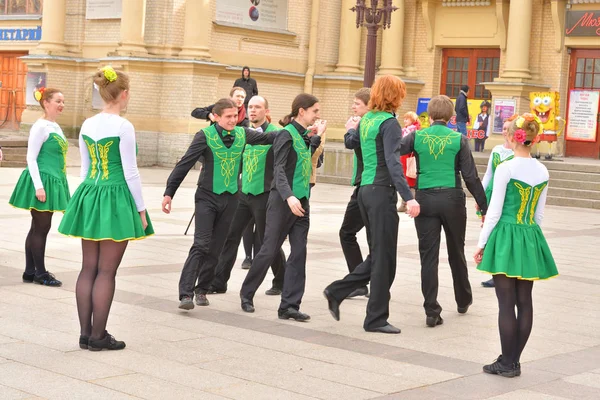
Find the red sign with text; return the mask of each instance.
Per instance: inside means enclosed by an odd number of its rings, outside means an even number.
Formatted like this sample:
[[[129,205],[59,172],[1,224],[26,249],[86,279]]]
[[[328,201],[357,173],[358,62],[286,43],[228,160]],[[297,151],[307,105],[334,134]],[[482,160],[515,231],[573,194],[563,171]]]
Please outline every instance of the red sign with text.
[[[591,10],[587,11],[567,11],[565,25],[566,30],[565,31],[566,36],[580,36],[593,37],[595,36],[600,37],[600,11],[596,10]]]

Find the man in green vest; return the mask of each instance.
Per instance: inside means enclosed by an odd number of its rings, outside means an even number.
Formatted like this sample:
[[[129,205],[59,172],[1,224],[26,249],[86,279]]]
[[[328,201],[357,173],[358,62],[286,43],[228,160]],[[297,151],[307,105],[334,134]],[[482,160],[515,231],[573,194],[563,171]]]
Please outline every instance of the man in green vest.
[[[284,284],[278,314],[279,319],[293,319],[297,321],[307,321],[311,317],[299,310],[305,287],[306,271],[307,238],[309,227],[309,212],[310,180],[312,169],[311,157],[315,150],[320,145],[321,137],[327,127],[324,120],[316,124],[320,110],[317,97],[303,93],[296,97],[292,103],[292,112],[279,122],[285,128],[277,134],[273,147],[274,157],[273,181],[267,205],[264,241],[249,270],[240,292],[242,310],[246,312],[254,312],[253,298],[258,288],[263,281],[269,267],[278,253],[287,235],[291,249],[285,268]]]
[[[233,218],[225,244],[221,252],[214,279],[208,293],[225,293],[243,233],[249,223],[254,219],[257,234],[255,251],[257,255],[263,242],[266,220],[266,208],[273,177],[273,167],[274,157],[272,145],[253,145],[247,144],[243,154],[242,173],[242,184],[238,207]],[[269,113],[269,107],[266,99],[258,95],[253,97],[248,104],[248,110],[251,127],[260,132],[271,132],[278,131],[278,128],[267,120]],[[280,295],[283,285],[285,256],[282,251],[276,256],[271,266],[274,276],[272,288],[266,291],[266,295]]]
[[[232,99],[224,98],[216,102],[212,110],[217,124],[204,128],[197,133],[185,154],[177,164],[168,178],[162,206],[163,212],[170,214],[172,199],[184,178],[197,161],[202,160],[203,167],[198,182],[198,188],[195,195],[195,224],[194,241],[182,271],[179,283],[179,308],[187,310],[194,308],[193,298],[195,293],[197,306],[209,306],[206,294],[214,277],[215,268],[237,206],[238,178],[242,154],[246,144],[272,144],[275,136],[242,127],[236,127],[238,120],[238,110]]]
[[[446,125],[454,113],[452,101],[445,95],[433,97],[428,106],[429,117],[432,122],[430,127],[407,135],[402,139],[401,154],[415,153],[417,168],[416,200],[421,204],[421,214],[414,220],[418,236],[421,262],[421,276],[427,327],[434,327],[443,323],[441,315],[442,308],[437,301],[438,287],[438,269],[441,229],[445,231],[449,263],[452,273],[457,311],[464,315],[472,303],[472,295],[464,252],[466,223],[467,218],[465,194],[461,182],[461,175],[484,217],[487,210],[487,203],[485,193],[477,172],[467,137],[450,129]]]
[[[366,259],[344,278],[330,284],[324,291],[330,312],[335,319],[339,320],[339,304],[355,290],[371,283],[371,292],[367,306],[367,314],[362,327],[367,331],[391,334],[398,334],[402,331],[388,322],[389,312],[390,289],[395,277],[397,257],[398,225],[399,221],[396,205],[398,192],[407,203],[408,213],[412,218],[419,215],[419,203],[415,201],[405,178],[400,160],[399,148],[402,135],[400,126],[394,114],[401,104],[406,94],[406,87],[403,81],[396,76],[386,75],[377,79],[371,89],[368,112],[352,127],[357,134],[351,135],[355,138],[356,146],[349,138],[345,140],[346,146],[352,148],[360,146],[362,153],[363,168],[358,196],[358,204],[367,232],[367,239],[369,246],[369,254]]]

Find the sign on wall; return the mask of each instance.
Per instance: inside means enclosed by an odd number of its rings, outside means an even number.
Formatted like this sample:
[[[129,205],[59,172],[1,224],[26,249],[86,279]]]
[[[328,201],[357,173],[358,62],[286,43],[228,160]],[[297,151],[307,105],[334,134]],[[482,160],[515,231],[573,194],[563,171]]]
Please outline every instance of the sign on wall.
[[[288,0],[216,0],[216,21],[239,25],[250,28],[259,28],[287,30]]]
[[[122,0],[86,0],[86,19],[120,19],[122,12]]]
[[[597,124],[599,109],[600,91],[576,90],[571,90],[570,92],[568,113],[567,117],[566,136],[567,140],[592,142],[596,141]]]
[[[0,41],[38,41],[41,39],[42,27],[38,26],[35,28],[4,28],[0,29]]]
[[[502,134],[503,127],[504,121],[516,113],[516,100],[506,99],[495,99],[493,109],[493,127],[492,132],[495,134]]]
[[[582,36],[593,37],[597,36],[600,37],[600,11],[596,10],[582,11],[572,11],[568,10],[566,14],[565,31],[566,36]]]
[[[40,103],[35,99],[34,94],[37,88],[38,89],[46,86],[46,72],[28,72],[26,82],[26,105],[40,105]]]

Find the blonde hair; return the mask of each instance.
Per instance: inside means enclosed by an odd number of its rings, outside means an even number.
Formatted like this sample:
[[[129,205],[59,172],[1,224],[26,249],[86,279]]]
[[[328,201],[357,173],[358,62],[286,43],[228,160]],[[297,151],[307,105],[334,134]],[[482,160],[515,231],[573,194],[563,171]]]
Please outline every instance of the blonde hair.
[[[508,137],[514,137],[516,130],[522,129],[525,133],[525,139],[523,143],[517,143],[528,147],[534,144],[540,132],[541,127],[539,122],[536,121],[532,118],[530,119],[526,116],[531,114],[526,114],[522,116],[511,121],[511,123],[508,129]],[[517,126],[522,117],[526,119],[522,122],[522,127]]]
[[[104,102],[109,103],[115,102],[124,90],[129,90],[130,84],[129,77],[125,73],[118,71],[114,71],[116,74],[116,79],[111,81],[106,75],[105,69],[100,69],[93,77],[94,83],[97,87]]]
[[[410,119],[412,123],[418,121],[418,115],[414,112],[411,111],[404,114],[403,119],[407,119],[406,118]]]

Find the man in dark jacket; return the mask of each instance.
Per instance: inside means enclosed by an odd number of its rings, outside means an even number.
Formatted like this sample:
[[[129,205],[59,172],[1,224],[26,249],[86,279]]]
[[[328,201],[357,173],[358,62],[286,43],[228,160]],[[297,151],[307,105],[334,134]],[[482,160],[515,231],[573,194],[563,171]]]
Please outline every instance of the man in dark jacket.
[[[469,90],[469,86],[463,85],[459,94],[456,100],[455,110],[456,114],[456,119],[457,131],[461,133],[462,135],[467,136],[467,124],[469,123],[470,119],[467,102],[467,98]]]
[[[250,100],[253,96],[258,95],[257,83],[256,80],[250,77],[250,69],[248,66],[244,66],[242,70],[242,77],[236,80],[233,87],[240,87],[244,89],[246,93],[246,97],[244,103],[246,110]]]

